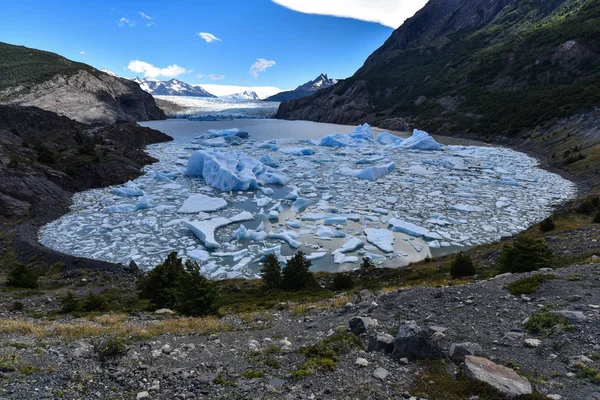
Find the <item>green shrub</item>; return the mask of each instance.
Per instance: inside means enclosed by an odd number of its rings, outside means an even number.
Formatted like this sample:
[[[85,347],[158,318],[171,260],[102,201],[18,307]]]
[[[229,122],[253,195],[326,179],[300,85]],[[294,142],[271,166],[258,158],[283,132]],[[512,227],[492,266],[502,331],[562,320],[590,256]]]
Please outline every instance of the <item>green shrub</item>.
[[[360,266],[360,270],[365,271],[367,271],[375,269],[376,267],[375,265],[369,257],[363,257],[362,262]]]
[[[460,252],[451,263],[450,272],[452,277],[455,278],[467,277],[470,276],[475,275],[476,271],[471,257],[461,252]]]
[[[351,275],[344,273],[338,273],[336,274],[335,274],[332,282],[332,286],[333,290],[344,290],[351,289],[354,285],[354,281]]]
[[[38,281],[39,277],[37,273],[31,268],[23,264],[16,264],[10,271],[8,275],[7,284],[9,286],[24,288],[29,288],[33,289],[38,287]]]
[[[300,251],[290,259],[282,271],[282,279],[281,288],[285,290],[296,291],[308,288],[315,286],[316,282],[314,276],[309,269],[312,264],[306,257],[303,252]]]
[[[527,332],[537,334],[541,334],[545,336],[549,335],[554,329],[557,325],[561,325],[565,327],[569,327],[568,321],[563,317],[553,313],[549,312],[541,312],[532,316],[531,316],[523,326]]]
[[[241,374],[242,377],[248,379],[262,378],[264,376],[264,372],[259,370],[248,369]]]
[[[556,276],[551,274],[540,274],[518,280],[511,283],[507,285],[507,289],[511,292],[512,295],[517,295],[535,293],[542,283],[546,281],[551,280],[556,278]]]
[[[593,196],[582,201],[576,209],[576,212],[583,214],[591,214],[592,212],[600,207],[600,198],[597,196]]]
[[[23,303],[19,301],[14,301],[12,305],[12,310],[15,311],[23,311],[24,309],[24,303]]]
[[[175,296],[176,300],[174,305],[174,309],[183,315],[194,316],[214,315],[218,313],[219,303],[219,297],[215,285],[200,273],[200,268],[196,262],[187,260],[184,266],[185,272],[180,275],[176,281]]]
[[[592,223],[596,223],[600,224],[600,211],[596,213],[592,221]]]
[[[273,253],[269,253],[262,261],[262,266],[260,271],[260,275],[262,280],[262,286],[265,290],[276,289],[280,287],[282,280],[281,271],[281,267],[279,262],[276,256]]]
[[[78,298],[74,296],[72,292],[68,292],[65,296],[60,299],[61,306],[60,311],[62,313],[70,313],[82,310],[82,304]]]
[[[42,163],[46,164],[51,165],[55,164],[56,160],[54,154],[50,151],[46,150],[38,154],[37,160]]]
[[[504,245],[499,259],[501,272],[510,272],[515,273],[536,271],[542,268],[552,267],[553,259],[553,254],[551,250],[543,239],[537,239],[524,236],[519,236],[512,245]]]
[[[101,361],[105,361],[114,360],[122,357],[126,355],[128,351],[127,347],[123,339],[119,337],[111,337],[94,345],[94,349],[96,353],[99,357]]]
[[[198,264],[188,259],[184,264],[175,251],[168,255],[166,260],[151,271],[146,276],[141,278],[138,285],[140,298],[148,300],[157,308],[171,308],[185,315],[199,316],[203,315],[216,314],[218,310],[218,293],[214,284],[201,275]]]
[[[553,217],[548,217],[541,222],[539,227],[541,232],[548,232],[554,230],[556,226],[552,218]]]
[[[90,292],[80,301],[82,310],[86,312],[101,311],[106,311],[107,307],[107,302],[104,296]]]

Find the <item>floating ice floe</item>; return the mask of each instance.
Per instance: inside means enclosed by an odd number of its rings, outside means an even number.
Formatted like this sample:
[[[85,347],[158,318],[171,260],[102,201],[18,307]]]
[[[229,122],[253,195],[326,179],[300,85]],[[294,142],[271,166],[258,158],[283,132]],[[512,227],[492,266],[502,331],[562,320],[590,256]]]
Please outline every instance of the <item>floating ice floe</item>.
[[[204,244],[206,248],[213,249],[221,247],[214,237],[216,229],[235,223],[252,220],[255,219],[250,212],[243,212],[230,218],[221,217],[217,217],[201,221],[183,221],[188,227]]]
[[[185,201],[178,211],[180,213],[185,213],[187,214],[203,212],[213,212],[226,207],[228,202],[223,199],[211,197],[203,194],[193,194],[185,200]]]
[[[374,141],[372,129],[367,123],[359,127],[347,134],[340,133],[326,136],[320,140],[319,145],[326,147],[362,147],[371,145]]]
[[[406,149],[419,150],[432,151],[436,151],[440,150],[444,147],[435,141],[427,132],[415,129],[412,136],[404,140],[396,146],[399,148]]]
[[[401,143],[404,139],[386,132],[381,132],[377,137],[377,142],[383,145],[397,145]]]
[[[390,253],[394,251],[394,247],[393,246],[395,238],[393,232],[389,230],[385,229],[365,228],[364,231],[367,236],[367,241],[371,243],[377,247],[382,251],[386,253]]]

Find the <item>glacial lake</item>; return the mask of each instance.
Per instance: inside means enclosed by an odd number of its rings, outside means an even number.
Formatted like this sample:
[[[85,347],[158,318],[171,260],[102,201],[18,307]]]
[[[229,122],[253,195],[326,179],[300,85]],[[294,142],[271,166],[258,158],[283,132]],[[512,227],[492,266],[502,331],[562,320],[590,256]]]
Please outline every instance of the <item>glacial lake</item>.
[[[263,254],[274,252],[283,261],[300,249],[310,257],[315,271],[340,271],[358,268],[362,258],[368,256],[379,266],[400,267],[425,258],[459,251],[517,233],[547,217],[556,205],[576,195],[575,185],[559,176],[539,168],[537,160],[519,152],[456,139],[432,136],[444,147],[439,152],[405,148],[395,143],[380,143],[375,139],[381,131],[373,128],[372,139],[353,141],[353,145],[332,147],[321,145],[320,140],[328,135],[351,132],[357,127],[299,121],[258,119],[206,122],[173,119],[139,123],[173,136],[175,141],[147,146],[147,151],[161,161],[145,168],[141,177],[124,185],[85,191],[75,195],[70,213],[42,228],[38,238],[43,245],[63,253],[126,264],[133,260],[142,268],[151,268],[161,262],[170,251],[177,251],[180,256],[198,260],[204,274],[213,279],[257,277]],[[223,191],[210,186],[202,177],[185,175],[188,159],[199,151],[236,160],[245,158],[262,167],[261,159],[272,164],[269,175],[286,177],[286,185],[265,185],[258,190]],[[225,142],[221,131],[234,128],[250,135],[246,138]],[[384,167],[390,169],[376,179],[360,179]],[[213,210],[193,212],[196,207],[203,210],[212,203],[220,205]],[[202,236],[214,227],[214,241]],[[207,202],[197,203],[198,195]]]

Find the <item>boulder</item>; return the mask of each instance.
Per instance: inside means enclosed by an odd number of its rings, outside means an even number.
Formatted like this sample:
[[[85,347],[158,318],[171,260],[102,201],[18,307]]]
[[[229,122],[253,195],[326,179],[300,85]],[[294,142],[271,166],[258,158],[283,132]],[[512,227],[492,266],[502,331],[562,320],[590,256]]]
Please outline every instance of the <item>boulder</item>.
[[[373,377],[374,377],[383,381],[388,377],[389,373],[387,370],[381,367],[378,367],[373,373]]]
[[[395,340],[392,356],[397,359],[403,358],[414,359],[439,359],[444,358],[444,354],[439,345],[430,339],[426,330],[421,328],[413,321],[405,321],[399,326]]]
[[[166,308],[162,308],[155,311],[154,313],[160,315],[171,315],[175,314],[175,312],[171,310]]]
[[[477,343],[467,342],[462,343],[452,343],[449,350],[449,357],[454,363],[459,364],[464,361],[465,356],[470,355],[480,355],[483,351],[481,346]]]
[[[520,376],[513,369],[498,365],[487,359],[475,356],[467,355],[464,362],[464,375],[470,379],[486,383],[502,393],[509,398],[524,395],[532,394],[532,387],[528,380]]]
[[[373,319],[369,317],[364,317],[356,316],[349,321],[349,326],[352,333],[356,335],[359,335],[367,332],[369,329],[378,325],[377,320]]]
[[[383,351],[386,353],[392,353],[394,346],[395,338],[391,335],[383,333],[379,333],[375,335],[368,338],[367,351],[371,352],[376,351]]]
[[[559,310],[557,311],[552,311],[550,312],[565,318],[571,323],[576,323],[574,324],[582,323],[586,321],[586,316],[581,311]]]
[[[359,292],[355,297],[353,301],[354,305],[374,298],[375,296],[372,292],[367,289],[364,289],[359,291]]]

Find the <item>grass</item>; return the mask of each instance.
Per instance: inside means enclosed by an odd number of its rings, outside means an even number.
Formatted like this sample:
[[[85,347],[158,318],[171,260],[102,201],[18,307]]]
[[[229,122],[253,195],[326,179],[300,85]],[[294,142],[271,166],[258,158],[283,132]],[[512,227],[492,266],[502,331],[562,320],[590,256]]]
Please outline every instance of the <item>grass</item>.
[[[321,342],[311,346],[303,348],[297,351],[306,356],[305,362],[290,375],[294,378],[300,379],[309,376],[316,372],[324,372],[333,370],[338,362],[338,356],[347,353],[355,348],[363,349],[363,345],[357,337],[350,333],[338,333],[333,335]]]
[[[561,316],[547,311],[544,311],[531,316],[523,326],[527,332],[534,334],[539,334],[545,336],[549,335],[557,328],[568,330],[572,329],[567,320],[567,319]]]
[[[544,282],[551,280],[556,279],[556,276],[551,274],[538,274],[525,278],[515,281],[507,285],[507,288],[513,296],[519,295],[535,293]]]
[[[254,379],[261,378],[264,376],[264,372],[259,370],[249,369],[247,370],[246,370],[240,375],[244,378],[249,379]]]

